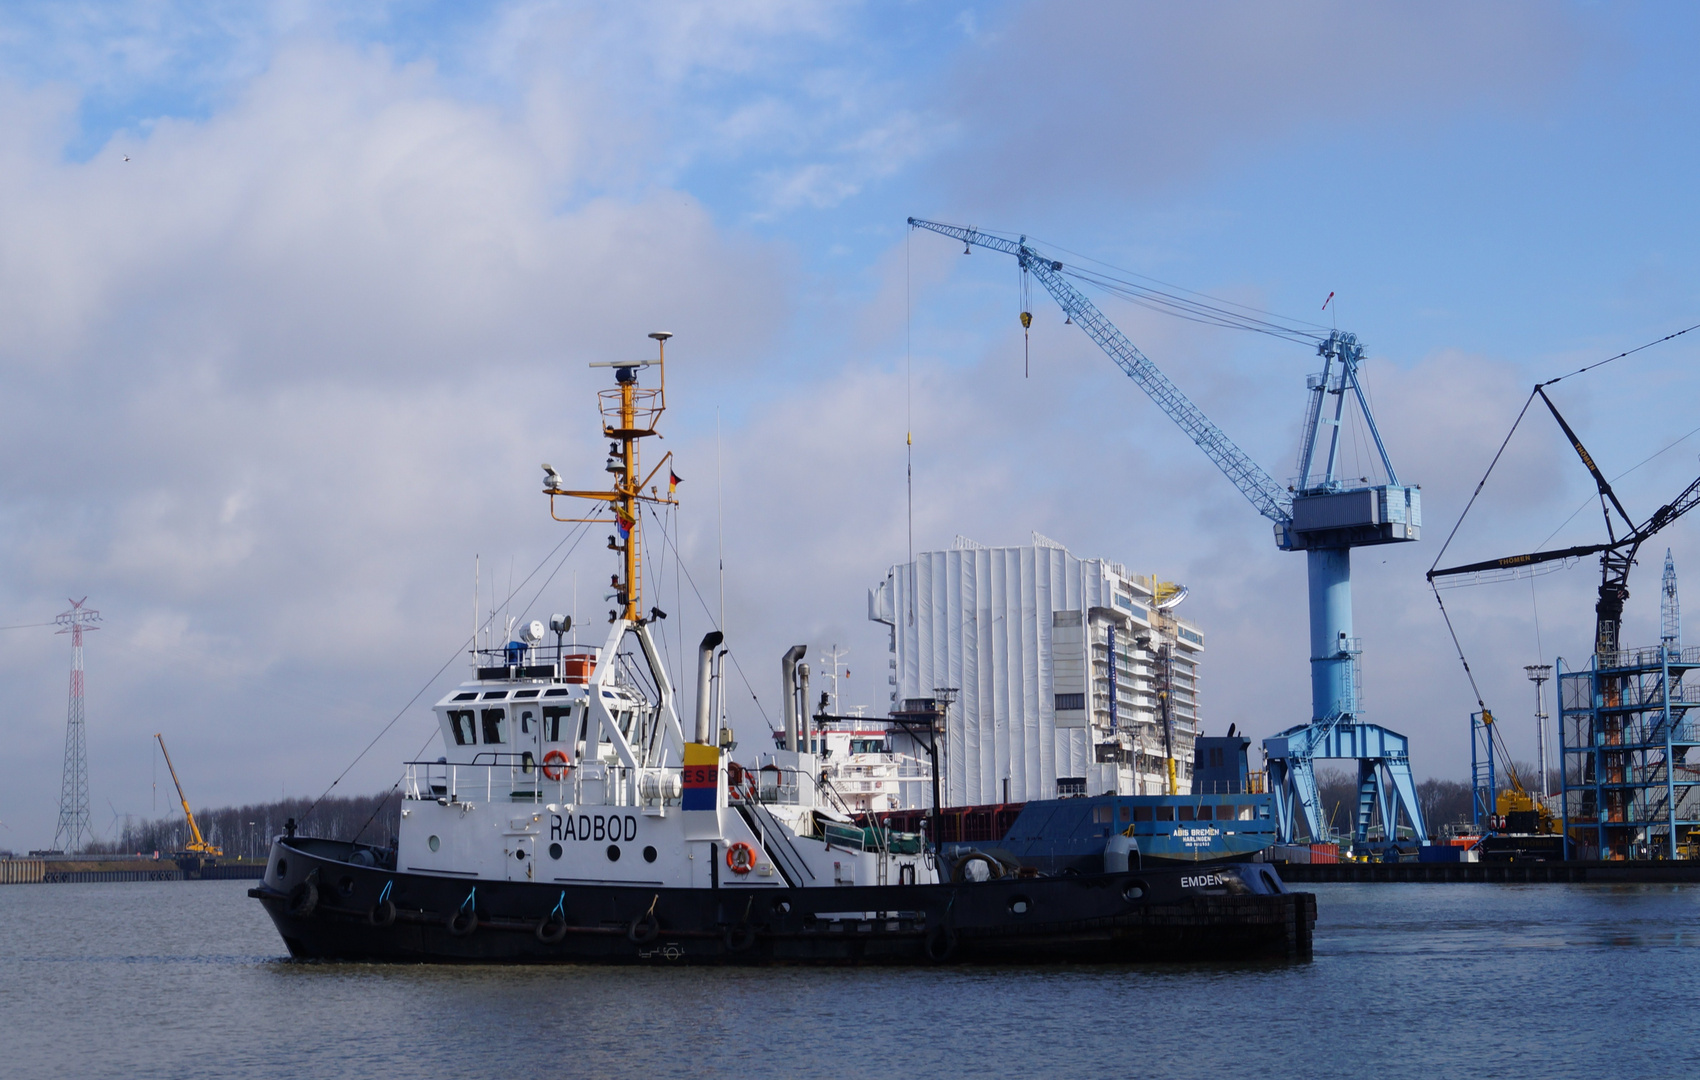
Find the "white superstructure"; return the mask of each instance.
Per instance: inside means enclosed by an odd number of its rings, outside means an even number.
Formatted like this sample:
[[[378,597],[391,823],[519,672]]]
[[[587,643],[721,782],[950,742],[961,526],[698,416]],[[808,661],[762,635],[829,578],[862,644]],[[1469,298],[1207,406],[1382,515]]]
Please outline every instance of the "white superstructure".
[[[1158,607],[1176,602],[1174,587],[1106,560],[1077,558],[1056,542],[1035,534],[1032,545],[990,548],[959,538],[952,550],[921,553],[913,563],[892,567],[869,595],[870,618],[890,627],[892,708],[905,711],[911,702],[953,697],[940,743],[941,800],[947,807],[1012,802],[1081,794],[1164,794],[1169,781],[1161,694],[1167,693],[1178,791],[1188,790],[1198,721],[1198,668],[1205,637],[1196,626]]]

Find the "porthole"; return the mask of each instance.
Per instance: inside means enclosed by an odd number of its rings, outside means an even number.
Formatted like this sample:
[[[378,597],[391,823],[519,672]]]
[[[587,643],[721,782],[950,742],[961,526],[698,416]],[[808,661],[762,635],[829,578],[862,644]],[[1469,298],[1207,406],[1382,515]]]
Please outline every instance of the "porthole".
[[[1009,902],[1009,911],[1015,915],[1024,915],[1028,913],[1030,909],[1031,903],[1029,899],[1023,896],[1016,896]]]
[[[1146,892],[1144,883],[1138,883],[1130,884],[1122,893],[1124,899],[1130,902],[1137,901],[1143,898]]]
[[[288,872],[288,864],[287,859],[279,858],[276,864],[276,873],[279,878],[285,877]]]
[[[647,863],[654,863],[658,855],[656,848],[652,846],[646,846],[643,850],[643,857]]]
[[[437,852],[440,848],[440,838],[436,835],[430,835],[427,842],[429,849],[433,852]]]
[[[516,860],[523,861],[526,856],[526,852],[522,849],[515,851],[515,856]]]
[[[558,860],[562,857],[563,851],[562,845],[557,842],[549,845],[548,851],[551,858]]]
[[[621,851],[618,845],[610,844],[607,849],[607,858],[612,862],[617,862],[621,855]]]

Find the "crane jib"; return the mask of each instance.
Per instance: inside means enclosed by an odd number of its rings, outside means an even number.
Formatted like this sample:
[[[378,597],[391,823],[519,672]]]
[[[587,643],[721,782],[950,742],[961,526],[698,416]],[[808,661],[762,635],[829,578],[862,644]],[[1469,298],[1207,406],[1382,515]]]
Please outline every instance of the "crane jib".
[[[1278,483],[1219,428],[1082,293],[1063,278],[1063,263],[1043,256],[1027,245],[1025,236],[1016,241],[972,229],[910,217],[907,224],[964,242],[965,252],[975,245],[1015,256],[1023,269],[1035,275],[1063,310],[1188,435],[1260,513],[1276,524],[1277,543],[1284,548],[1345,547],[1416,539],[1419,532],[1418,489],[1400,485],[1355,372],[1364,352],[1354,336],[1335,331],[1319,344],[1318,350],[1328,364],[1336,367],[1341,408],[1348,388],[1358,403],[1388,478],[1386,487],[1347,489],[1337,476],[1337,445],[1329,443],[1326,467],[1313,484],[1308,475],[1314,436],[1308,437],[1300,466],[1301,478],[1298,491]],[[1296,497],[1314,497],[1327,501],[1350,491],[1363,491],[1370,499],[1350,501],[1358,517],[1344,516],[1343,503],[1295,521]],[[1312,413],[1319,413],[1323,395],[1313,395]],[[1339,416],[1330,421],[1334,441],[1338,439]],[[1317,417],[1313,414],[1306,431],[1315,433]]]

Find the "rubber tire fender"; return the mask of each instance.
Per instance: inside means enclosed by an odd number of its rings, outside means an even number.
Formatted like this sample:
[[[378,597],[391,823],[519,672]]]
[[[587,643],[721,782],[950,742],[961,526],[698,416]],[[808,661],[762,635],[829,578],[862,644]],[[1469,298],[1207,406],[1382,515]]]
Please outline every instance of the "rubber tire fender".
[[[376,928],[387,928],[395,923],[397,916],[397,909],[394,902],[386,898],[373,905],[366,916],[369,925]]]
[[[652,942],[659,937],[661,930],[659,921],[652,911],[634,918],[628,926],[627,934],[628,940],[635,944],[643,945]]]
[[[745,951],[753,947],[757,939],[756,928],[746,921],[726,927],[723,933],[723,944],[728,952],[736,953]]]
[[[536,938],[541,944],[552,945],[560,943],[566,937],[568,925],[565,918],[557,921],[547,916],[538,922],[534,932]]]
[[[289,915],[300,918],[310,917],[316,909],[319,899],[319,893],[317,885],[318,872],[316,868],[290,891],[286,903],[286,910]]]
[[[468,936],[478,929],[479,922],[476,910],[458,909],[450,915],[446,923],[446,928],[452,936],[461,937]]]

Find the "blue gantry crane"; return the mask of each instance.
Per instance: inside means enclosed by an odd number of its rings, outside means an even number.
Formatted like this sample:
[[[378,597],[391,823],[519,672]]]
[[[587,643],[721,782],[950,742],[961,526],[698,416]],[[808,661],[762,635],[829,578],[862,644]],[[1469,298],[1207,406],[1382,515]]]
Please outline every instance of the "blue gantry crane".
[[[1353,634],[1349,552],[1355,547],[1414,541],[1420,534],[1420,488],[1399,483],[1357,375],[1364,350],[1353,333],[1304,334],[1315,342],[1324,367],[1306,380],[1309,393],[1296,481],[1284,487],[1236,445],[1066,278],[1063,263],[1036,252],[1023,237],[1012,239],[971,228],[909,218],[909,226],[942,234],[965,244],[1014,255],[1023,271],[1037,278],[1069,318],[1100,346],[1204,452],[1263,516],[1271,520],[1279,549],[1306,552],[1309,579],[1311,719],[1264,740],[1281,841],[1291,843],[1299,837],[1299,824],[1313,841],[1327,837],[1313,766],[1315,759],[1357,759],[1358,803],[1354,833],[1357,844],[1367,846],[1371,820],[1378,811],[1388,845],[1394,841],[1401,809],[1419,843],[1427,839],[1404,736],[1361,719],[1358,639]],[[1348,398],[1357,404],[1387,480],[1379,485],[1342,476],[1341,442]]]

